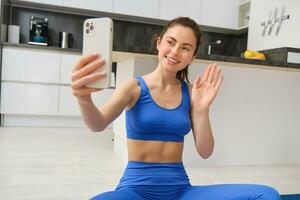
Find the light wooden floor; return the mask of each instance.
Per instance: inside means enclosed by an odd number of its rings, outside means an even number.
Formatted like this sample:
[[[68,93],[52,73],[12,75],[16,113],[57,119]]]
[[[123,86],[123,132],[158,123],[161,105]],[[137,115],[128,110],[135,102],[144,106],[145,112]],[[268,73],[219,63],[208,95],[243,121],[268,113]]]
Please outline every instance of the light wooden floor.
[[[88,199],[94,195],[109,190],[113,190],[122,174],[124,165],[116,154],[113,152],[112,131],[108,130],[101,134],[94,134],[83,128],[28,128],[2,127],[0,130],[0,200],[79,200]],[[300,165],[277,165],[275,166],[245,166],[223,167],[188,168],[187,171],[193,184],[201,185],[205,184],[228,183],[255,183],[271,185],[276,188],[283,194],[300,193]]]

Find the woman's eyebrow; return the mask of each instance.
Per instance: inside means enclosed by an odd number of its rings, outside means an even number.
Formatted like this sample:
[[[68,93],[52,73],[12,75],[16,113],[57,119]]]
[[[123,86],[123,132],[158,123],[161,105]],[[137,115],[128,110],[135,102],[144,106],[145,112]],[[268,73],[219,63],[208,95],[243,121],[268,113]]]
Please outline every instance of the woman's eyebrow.
[[[174,37],[170,36],[167,36],[167,38],[172,39],[172,40],[177,42],[177,41]],[[189,43],[183,43],[183,45],[187,45],[192,47],[193,49],[193,45]]]

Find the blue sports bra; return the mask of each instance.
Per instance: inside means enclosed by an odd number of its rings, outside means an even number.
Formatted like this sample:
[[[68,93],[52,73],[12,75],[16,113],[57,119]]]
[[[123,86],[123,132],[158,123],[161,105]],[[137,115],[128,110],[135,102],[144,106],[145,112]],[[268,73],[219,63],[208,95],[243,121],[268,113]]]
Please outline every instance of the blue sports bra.
[[[184,142],[184,136],[189,133],[191,129],[190,108],[190,101],[188,84],[184,81],[182,81],[182,97],[181,104],[177,107],[173,109],[169,109],[163,108],[156,104],[152,98],[146,83],[142,77],[136,77],[137,81],[141,88],[141,90],[139,98],[135,104],[130,110],[126,111],[126,122],[127,138],[131,139],[144,140],[161,141],[165,141]]]

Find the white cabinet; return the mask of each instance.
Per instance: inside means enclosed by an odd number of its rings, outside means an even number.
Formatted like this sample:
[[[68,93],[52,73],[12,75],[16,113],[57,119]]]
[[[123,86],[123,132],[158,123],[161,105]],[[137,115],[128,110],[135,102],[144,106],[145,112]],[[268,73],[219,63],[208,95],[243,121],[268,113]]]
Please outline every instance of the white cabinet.
[[[94,10],[98,11],[111,12],[113,11],[113,0],[100,0],[102,1],[96,0],[84,0],[86,1],[80,0],[64,0],[64,6],[79,8],[84,9]]]
[[[114,7],[113,12],[116,13],[130,15],[145,17],[154,18],[158,18],[159,0],[142,1],[140,0],[114,0]]]
[[[3,48],[2,61],[2,80],[17,81],[37,82],[44,83],[59,83],[59,72],[60,54],[55,53],[44,52],[40,50],[26,49],[7,47]]]
[[[42,0],[44,1],[38,0],[22,0],[20,1],[33,2],[45,4],[56,5],[62,6],[63,5],[63,1],[65,0]]]
[[[247,27],[249,23],[250,15],[250,0],[240,0],[239,7],[239,19],[238,24],[240,28]]]
[[[80,116],[80,109],[75,96],[73,96],[71,87],[69,86],[60,86],[59,95],[59,104],[58,115],[64,116],[62,115],[73,116]]]
[[[26,84],[22,83],[2,82],[1,87],[1,113],[10,114],[17,114],[40,115],[57,115],[58,105],[58,86],[54,85],[31,84],[27,83]]]
[[[61,60],[60,77],[60,83],[65,84],[70,84],[71,82],[71,75],[74,68],[76,64],[79,60],[81,56],[81,55],[63,54],[61,56]]]
[[[199,0],[184,0],[186,1],[178,0],[160,0],[159,3],[159,18],[162,19],[169,20],[175,18],[179,16],[185,16],[189,17],[193,19],[199,24],[200,22],[200,13],[201,1]]]
[[[59,99],[59,113],[57,114],[64,116],[80,116],[80,109],[77,101],[75,96],[73,96],[71,87],[69,86],[60,86]],[[93,101],[97,107],[99,107],[105,104],[112,95],[112,94],[114,90],[112,89],[106,89],[92,94],[92,97]]]
[[[221,1],[217,0],[201,0],[200,23],[202,25],[203,25],[226,28],[235,29],[238,27],[239,9],[239,0],[225,0]]]

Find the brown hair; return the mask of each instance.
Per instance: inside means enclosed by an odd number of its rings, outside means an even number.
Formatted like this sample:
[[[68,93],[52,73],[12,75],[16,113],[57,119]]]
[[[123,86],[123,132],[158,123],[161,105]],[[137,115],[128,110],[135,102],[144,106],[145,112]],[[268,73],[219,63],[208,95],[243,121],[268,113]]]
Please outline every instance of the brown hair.
[[[159,37],[157,37],[154,39],[157,43],[157,40],[163,38],[163,37],[165,33],[168,29],[177,25],[182,25],[180,26],[191,28],[194,33],[195,37],[197,42],[196,43],[194,54],[194,56],[196,55],[198,50],[202,34],[202,33],[197,23],[192,19],[188,17],[178,17],[168,22],[164,27]],[[181,81],[186,80],[189,84],[188,73],[188,66],[185,67],[185,68],[177,72],[176,77],[178,79]]]

